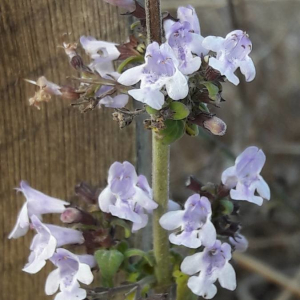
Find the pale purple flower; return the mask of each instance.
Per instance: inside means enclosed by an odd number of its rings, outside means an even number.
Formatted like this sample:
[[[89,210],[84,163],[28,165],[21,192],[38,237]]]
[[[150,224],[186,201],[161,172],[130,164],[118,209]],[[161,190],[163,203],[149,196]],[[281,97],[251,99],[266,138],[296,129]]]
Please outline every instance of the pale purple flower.
[[[240,252],[245,252],[247,249],[249,244],[248,241],[245,236],[241,235],[242,234],[238,234],[233,238],[234,237],[229,237],[229,241],[232,246],[233,246],[235,251]]]
[[[37,233],[34,237],[30,247],[31,253],[29,257],[28,262],[23,269],[23,271],[33,274],[36,273],[42,269],[46,263],[46,260],[52,257],[55,251],[56,247],[60,247],[64,245],[71,244],[82,244],[84,240],[82,233],[77,230],[62,227],[49,224],[43,224],[34,214],[31,217],[32,226],[36,231]]]
[[[93,280],[93,275],[90,269],[96,265],[95,258],[91,255],[76,255],[65,249],[59,248],[50,260],[58,268],[50,273],[46,281],[45,291],[47,295],[52,295],[56,293],[59,287],[61,291],[56,295],[55,300],[78,300],[85,299],[87,295],[86,290],[80,288],[79,281],[85,284],[89,285]]]
[[[237,200],[243,200],[248,201],[254,203],[261,206],[263,202],[263,198],[269,200],[270,198],[270,190],[268,185],[260,174],[266,159],[265,155],[262,150],[254,146],[251,146],[246,149],[237,157],[235,162],[235,166],[229,168],[225,170],[222,174],[222,182],[230,191],[230,195],[232,199]]]
[[[143,175],[137,176],[134,166],[126,161],[124,163],[116,162],[109,168],[108,182],[108,186],[103,190],[99,196],[99,205],[101,210],[123,219],[133,222],[132,230],[136,231],[141,228],[145,227],[148,221],[148,217],[145,211],[151,213],[153,209],[157,208],[158,205],[152,200],[152,193],[146,178]]]
[[[80,42],[86,53],[88,55],[94,60],[89,66],[92,70],[96,70],[101,76],[105,76],[107,74],[114,72],[113,60],[116,60],[121,55],[116,46],[118,44],[102,41],[97,41],[94,37],[88,36],[80,36]]]
[[[218,239],[213,246],[205,248],[203,252],[194,254],[194,255],[186,257],[181,264],[181,268],[182,272],[191,275],[197,274],[199,272],[201,273],[197,276],[190,277],[187,284],[193,293],[206,299],[210,299],[214,297],[217,291],[215,284],[217,279],[222,287],[229,290],[234,290],[236,287],[236,277],[235,272],[231,264],[228,262],[231,258],[231,248],[229,244],[225,243],[222,244]]]
[[[178,67],[179,63],[171,47],[166,43],[162,44],[160,47],[158,43],[154,42],[148,45],[145,56],[145,64],[128,69],[119,77],[118,82],[124,85],[129,86],[134,85],[141,80],[140,89],[133,89],[128,92],[133,98],[150,106],[155,109],[161,109],[164,103],[164,99],[165,97],[161,90],[164,86],[169,96],[174,100],[179,100],[185,98],[188,93],[188,89],[187,78],[179,71]]]
[[[183,210],[174,211],[168,212],[160,218],[159,222],[162,227],[167,230],[174,230],[180,227],[180,231],[170,234],[169,239],[171,243],[178,245],[183,245],[190,248],[197,248],[202,245],[207,246],[213,245],[216,239],[216,231],[210,219],[212,211],[211,210],[211,205],[209,201],[206,197],[202,197],[198,194],[195,194],[187,199]]]
[[[62,213],[65,209],[65,205],[69,205],[69,203],[46,195],[30,187],[26,181],[21,181],[20,186],[18,190],[22,192],[26,198],[26,201],[21,209],[15,226],[8,238],[17,238],[25,235],[29,228],[30,223],[29,218],[33,215],[37,216],[40,220],[42,218],[41,215],[51,213]]]
[[[120,7],[125,9],[130,12],[134,11],[136,8],[135,1],[133,0],[103,0],[106,2],[112,5]]]
[[[175,55],[179,62],[178,68],[182,73],[187,75],[193,73],[199,69],[201,65],[201,60],[200,56],[208,54],[208,50],[202,46],[203,38],[200,33],[200,26],[198,18],[195,10],[192,6],[188,5],[187,7],[179,7],[177,13],[179,21],[178,22],[168,19],[164,22],[165,35],[168,43],[174,51]],[[193,54],[199,55],[195,57]]]
[[[221,37],[209,36],[204,39],[202,45],[209,50],[216,52],[217,54],[216,58],[210,57],[209,61],[209,65],[213,68],[219,71],[221,74],[226,76],[229,81],[236,85],[240,84],[239,83],[239,79],[234,73],[239,66],[242,73],[245,77],[247,82],[252,81],[256,74],[255,67],[252,60],[249,56],[252,49],[252,44],[247,33],[240,30],[235,30],[226,35],[225,39]]]

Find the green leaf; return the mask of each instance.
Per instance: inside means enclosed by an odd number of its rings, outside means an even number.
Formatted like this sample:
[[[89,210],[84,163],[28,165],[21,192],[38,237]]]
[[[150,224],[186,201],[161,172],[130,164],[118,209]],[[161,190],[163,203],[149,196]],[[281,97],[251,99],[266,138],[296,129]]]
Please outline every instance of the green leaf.
[[[214,84],[210,82],[201,82],[207,89],[209,94],[209,98],[215,101],[220,101],[220,97],[219,90],[218,86],[217,86]]]
[[[115,274],[116,274],[124,259],[124,255],[120,252],[117,250],[97,250],[94,255],[98,265],[99,266],[102,277],[102,283],[104,287],[113,287],[113,278]]]
[[[165,124],[166,128],[160,131],[160,133],[162,136],[162,143],[166,145],[168,145],[174,142],[183,136],[185,131],[185,123],[181,120],[175,121],[177,120],[171,120],[169,119],[165,121]]]
[[[198,296],[192,293],[190,289],[188,288],[187,283],[189,276],[185,274],[178,270],[177,270],[173,272],[173,276],[175,279],[177,285],[176,294],[177,295],[176,300],[197,300],[198,298]]]
[[[232,202],[228,200],[220,200],[220,203],[223,209],[222,208],[222,213],[225,215],[229,215],[233,212],[234,208],[234,206]]]
[[[199,132],[199,130],[198,125],[189,123],[188,122],[185,126],[186,135],[187,133],[190,136],[198,136]]]
[[[124,254],[125,258],[128,258],[134,256],[140,256],[144,258],[150,266],[154,266],[154,257],[150,255],[150,254],[143,251],[139,249],[128,249]]]
[[[116,225],[124,228],[125,232],[125,238],[129,238],[131,235],[131,228],[130,226],[125,220],[117,218],[115,218],[111,221],[111,225],[113,226],[117,226]]]
[[[172,110],[174,114],[173,115],[173,120],[180,120],[184,119],[188,116],[190,112],[186,105],[185,105],[182,103],[177,101],[173,101],[170,105],[170,109]]]
[[[114,248],[123,254],[128,250],[129,246],[127,241],[123,240],[124,241],[119,242]]]
[[[147,105],[146,108],[147,113],[150,115],[154,115],[158,114],[159,111]]]
[[[200,103],[199,105],[199,109],[204,112],[209,113],[210,113],[209,109],[208,109],[206,104],[204,103]]]
[[[138,56],[133,56],[129,57],[122,62],[117,69],[118,74],[119,73],[122,73],[124,68],[129,64],[132,63],[140,62],[144,63],[144,57],[141,55],[136,55]]]

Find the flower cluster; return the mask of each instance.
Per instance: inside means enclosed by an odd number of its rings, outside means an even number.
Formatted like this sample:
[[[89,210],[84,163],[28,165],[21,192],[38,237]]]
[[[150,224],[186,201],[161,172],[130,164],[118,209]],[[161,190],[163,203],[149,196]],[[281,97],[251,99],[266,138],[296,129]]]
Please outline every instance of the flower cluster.
[[[243,252],[248,248],[248,242],[244,236],[239,233],[240,227],[229,221],[227,216],[223,217],[217,215],[216,220],[222,218],[226,221],[226,227],[229,228],[228,234],[223,230],[213,224],[211,202],[215,204],[215,208],[219,205],[218,200],[223,206],[223,211],[225,206],[225,214],[227,215],[226,205],[230,206],[228,200],[219,200],[227,197],[230,189],[230,196],[232,200],[244,200],[261,205],[263,200],[262,197],[270,200],[270,191],[267,184],[259,174],[265,162],[265,156],[263,152],[256,147],[248,147],[237,157],[235,166],[231,167],[223,172],[222,177],[223,186],[217,189],[221,191],[215,198],[208,190],[215,188],[209,187],[202,189],[207,196],[202,196],[198,193],[193,195],[188,198],[184,206],[184,210],[179,210],[168,212],[161,217],[160,224],[164,229],[171,231],[176,230],[169,235],[169,239],[172,244],[185,246],[194,249],[198,249],[204,245],[204,250],[184,259],[181,265],[181,271],[189,275],[193,275],[199,272],[199,276],[194,276],[190,277],[187,284],[193,293],[209,300],[215,296],[217,289],[214,283],[218,280],[222,287],[230,290],[234,290],[236,286],[236,281],[235,272],[232,266],[228,262],[231,258],[231,250]],[[219,236],[228,237],[228,243],[217,240],[217,231]],[[261,197],[254,195],[256,188]],[[213,213],[217,214],[217,210]],[[219,225],[217,221],[215,225]]]

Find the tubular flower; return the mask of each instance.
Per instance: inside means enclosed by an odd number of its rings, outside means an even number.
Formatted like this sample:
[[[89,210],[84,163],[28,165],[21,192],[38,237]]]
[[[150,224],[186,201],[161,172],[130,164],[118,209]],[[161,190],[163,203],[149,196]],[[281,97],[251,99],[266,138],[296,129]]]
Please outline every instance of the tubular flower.
[[[58,268],[50,273],[46,281],[45,291],[47,295],[52,295],[57,292],[58,288],[60,288],[60,292],[56,295],[55,300],[78,300],[85,299],[87,295],[86,290],[80,288],[78,281],[88,285],[93,281],[93,275],[90,269],[96,265],[95,258],[91,255],[76,255],[65,249],[59,248],[50,260]]]
[[[255,67],[252,60],[249,56],[252,49],[252,44],[249,38],[248,34],[240,30],[236,30],[227,34],[226,38],[211,36],[204,38],[202,45],[209,50],[216,52],[217,54],[216,58],[210,57],[209,61],[209,65],[213,68],[219,71],[221,74],[226,76],[229,81],[236,85],[240,84],[239,83],[239,79],[234,73],[239,66],[242,73],[245,77],[247,82],[252,81],[256,74]]]
[[[136,231],[141,228],[145,227],[148,221],[148,217],[145,211],[150,212],[158,206],[152,199],[152,195],[148,192],[150,188],[146,178],[142,175],[138,177],[133,165],[126,161],[124,163],[116,162],[109,168],[108,185],[99,196],[99,205],[101,210],[123,219],[133,222],[133,226],[132,230]]]
[[[262,150],[254,146],[252,146],[244,150],[237,158],[235,162],[235,166],[229,168],[225,170],[222,174],[222,182],[226,187],[230,189],[230,195],[232,199],[237,200],[243,200],[248,201],[254,203],[261,206],[263,202],[263,198],[269,200],[270,198],[270,190],[268,185],[260,174],[266,159],[265,155]],[[260,196],[255,195],[256,190]]]
[[[17,238],[25,235],[29,228],[30,223],[29,218],[33,215],[40,219],[42,214],[53,213],[62,213],[65,209],[65,205],[69,205],[69,203],[46,195],[30,187],[26,181],[21,181],[20,186],[18,190],[22,192],[26,198],[26,202],[24,204],[19,214],[16,225],[10,234],[8,238]]]
[[[201,65],[201,54],[206,55],[208,52],[208,50],[202,46],[203,38],[200,33],[200,27],[198,18],[194,8],[190,5],[186,7],[179,7],[177,13],[179,21],[175,22],[169,19],[164,22],[164,28],[166,37],[168,43],[174,51],[175,55],[179,62],[179,66],[178,67],[181,72],[186,75],[191,74],[199,69]],[[193,54],[197,54],[199,56],[194,56]]]
[[[186,257],[181,264],[181,271],[189,275],[193,275],[200,272],[199,276],[194,276],[190,277],[187,284],[194,294],[204,297],[206,299],[210,299],[214,297],[217,292],[217,288],[214,284],[218,278],[221,286],[229,290],[234,290],[236,287],[236,277],[234,269],[228,261],[231,259],[231,248],[229,244],[225,243],[222,244],[218,239],[213,246],[205,248],[203,252],[194,254],[194,255]]]
[[[213,245],[216,239],[216,231],[210,220],[211,214],[211,205],[209,201],[206,197],[202,197],[198,194],[195,194],[187,199],[183,210],[172,211],[168,212],[162,216],[159,222],[162,227],[167,230],[173,230],[179,227],[181,231],[170,234],[169,239],[171,243],[178,245],[183,245],[190,248],[197,248],[202,245],[207,246]]]
[[[23,271],[34,274],[42,269],[46,263],[47,259],[51,258],[55,251],[56,247],[58,247],[69,244],[82,244],[84,240],[82,233],[76,230],[53,225],[49,224],[43,224],[34,214],[31,218],[32,223],[32,227],[38,232],[34,237],[30,247],[31,253],[29,257],[28,262],[23,269]]]
[[[145,57],[146,63],[144,64],[127,70],[119,77],[118,82],[126,86],[130,86],[140,81],[141,81],[140,89],[133,89],[128,92],[133,98],[150,106],[155,109],[161,109],[164,103],[165,96],[160,90],[165,87],[170,98],[174,100],[179,100],[185,98],[188,93],[188,89],[187,78],[178,70],[179,63],[171,47],[165,43],[160,46],[156,42],[152,42],[147,48]]]

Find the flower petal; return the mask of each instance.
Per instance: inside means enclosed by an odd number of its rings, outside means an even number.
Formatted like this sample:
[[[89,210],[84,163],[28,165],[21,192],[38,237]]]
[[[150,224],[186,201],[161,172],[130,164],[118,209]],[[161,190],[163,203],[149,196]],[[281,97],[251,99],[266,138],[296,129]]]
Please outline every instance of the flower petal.
[[[256,185],[256,188],[258,193],[261,197],[265,199],[270,200],[270,189],[268,185],[265,180],[264,180],[262,176],[259,176],[259,179]]]
[[[203,259],[203,252],[199,252],[190,256],[185,257],[185,258],[182,263],[180,269],[181,267],[181,271],[186,274],[191,275],[195,274],[202,270],[203,270],[202,257]]]
[[[115,196],[111,191],[109,186],[107,186],[100,194],[98,198],[98,201],[100,209],[104,212],[109,213],[109,206],[115,204],[116,200],[117,200]]]
[[[224,288],[232,291],[236,289],[236,276],[235,271],[231,264],[230,264],[227,262],[219,273],[219,275],[218,279],[220,283],[220,285]]]
[[[143,72],[142,74],[142,72],[145,66],[145,64],[131,68],[127,70],[123,73],[121,75],[118,79],[118,82],[123,85],[128,86],[134,85],[135,84],[142,79]]]
[[[183,219],[183,218],[185,211],[181,210],[177,211],[173,211],[165,213],[160,219],[159,222],[162,227],[167,230],[173,230],[181,226]]]
[[[223,171],[221,179],[222,183],[228,188],[230,189],[234,188],[237,184],[238,179],[236,175],[236,170],[235,166],[233,166],[228,168],[224,171]]]
[[[60,278],[59,269],[55,269],[49,274],[46,281],[45,290],[46,295],[52,295],[58,290],[60,282]]]
[[[195,294],[201,296],[206,299],[211,299],[216,295],[217,291],[217,289],[215,285],[211,282],[195,276],[192,276],[188,281],[188,286],[192,291]]]
[[[15,239],[19,237],[24,236],[27,232],[29,228],[29,220],[27,207],[27,203],[24,203],[24,204],[22,207],[18,217],[17,222],[14,228],[11,232],[8,237],[9,239],[13,238]]]
[[[158,110],[161,109],[164,103],[164,95],[158,90],[152,90],[149,88],[145,88],[143,89],[133,89],[128,91],[129,95],[130,95],[136,100],[147,104],[151,107]]]
[[[245,60],[241,61],[240,60],[239,66],[242,73],[245,77],[247,82],[249,82],[253,80],[255,78],[256,72],[254,64],[252,60],[248,55]]]
[[[135,187],[135,193],[132,198],[133,201],[137,203],[142,207],[147,210],[152,210],[157,208],[158,206],[158,204],[149,197],[149,195],[140,188],[139,187]]]
[[[211,36],[206,36],[202,42],[202,46],[209,50],[216,52],[220,51],[222,47],[223,43],[225,39],[221,37]]]
[[[188,94],[188,90],[189,90],[186,77],[177,69],[174,75],[168,79],[168,80],[165,85],[166,85],[167,92],[171,99],[172,98],[174,100],[179,100],[185,98]]]
[[[83,263],[79,263],[79,268],[77,274],[77,279],[81,282],[87,285],[91,284],[92,280],[93,282],[94,277],[92,273],[89,265]]]
[[[207,247],[213,246],[216,240],[216,230],[213,224],[210,220],[207,220],[205,224],[203,226],[200,233],[201,235],[201,240],[203,245]]]

